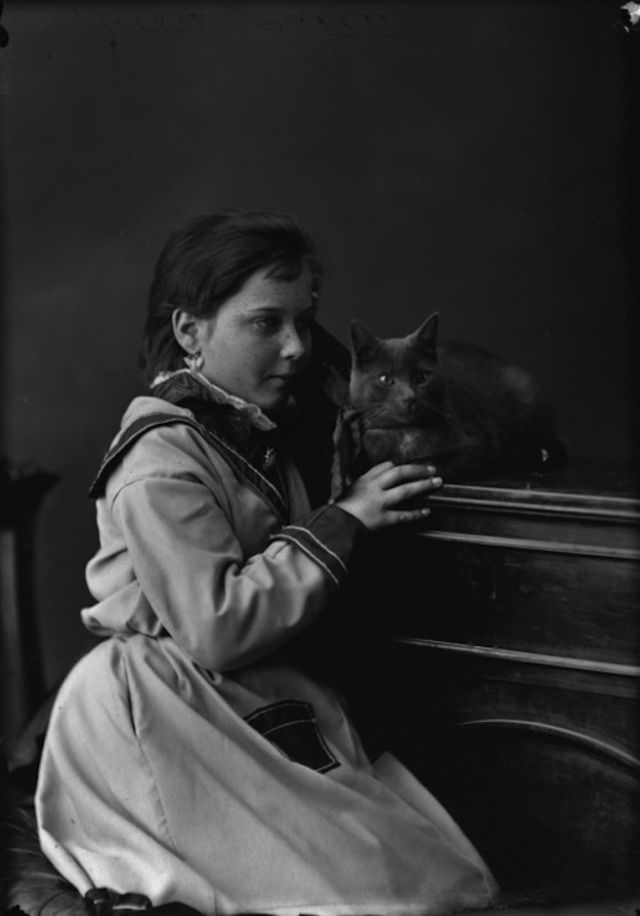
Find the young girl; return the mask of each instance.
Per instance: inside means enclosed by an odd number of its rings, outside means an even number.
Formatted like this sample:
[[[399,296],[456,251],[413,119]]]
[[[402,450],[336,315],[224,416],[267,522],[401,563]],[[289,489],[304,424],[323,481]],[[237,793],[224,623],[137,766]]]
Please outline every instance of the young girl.
[[[228,213],[200,216],[170,237],[158,262],[150,296],[143,351],[151,394],[133,399],[94,485],[100,546],[86,573],[96,603],[81,614],[88,629],[107,638],[76,665],[58,695],[45,744],[36,798],[40,843],[53,865],[83,894],[105,887],[112,898],[135,891],[157,906],[176,900],[203,914],[441,914],[490,904],[495,886],[485,864],[442,808],[390,754],[371,763],[336,696],[297,665],[294,639],[321,615],[346,578],[353,545],[369,531],[422,517],[429,510],[401,508],[404,501],[441,485],[433,467],[379,465],[361,477],[336,502],[311,509],[301,474],[283,449],[283,429],[291,429],[296,389],[309,378],[321,269],[309,236],[291,219],[278,213]]]

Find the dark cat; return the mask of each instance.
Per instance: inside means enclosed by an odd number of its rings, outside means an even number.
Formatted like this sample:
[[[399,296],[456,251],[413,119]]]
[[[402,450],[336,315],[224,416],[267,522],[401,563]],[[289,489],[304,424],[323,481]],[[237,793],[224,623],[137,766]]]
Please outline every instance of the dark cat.
[[[437,343],[438,313],[432,314],[415,333],[403,338],[380,340],[356,320],[351,324],[352,362],[348,391],[343,390],[343,408],[336,430],[336,460],[334,464],[334,491],[374,464],[389,459],[397,463],[421,460],[432,462],[446,482],[519,467],[540,467],[562,462],[566,454],[555,429],[551,410],[530,374],[470,344]]]

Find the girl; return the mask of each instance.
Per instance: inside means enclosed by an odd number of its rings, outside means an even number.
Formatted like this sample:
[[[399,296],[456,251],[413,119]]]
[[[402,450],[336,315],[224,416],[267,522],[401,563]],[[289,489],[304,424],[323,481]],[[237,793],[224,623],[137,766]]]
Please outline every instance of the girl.
[[[86,572],[96,603],[81,614],[86,627],[107,638],[76,665],[58,694],[44,749],[36,798],[40,843],[52,863],[84,895],[105,888],[111,900],[135,891],[157,906],[176,900],[204,914],[433,914],[489,905],[495,887],[477,852],[430,794],[389,754],[371,763],[335,694],[303,672],[296,658],[296,637],[318,619],[346,578],[354,543],[370,531],[420,518],[429,510],[401,508],[403,502],[441,485],[433,467],[379,465],[364,475],[334,503],[311,508],[302,476],[283,447],[297,392],[313,378],[312,339],[320,334],[315,321],[322,272],[310,238],[292,219],[277,213],[226,213],[201,216],[170,236],[158,262],[151,289],[143,352],[151,393],[133,400],[94,484],[100,545]]]

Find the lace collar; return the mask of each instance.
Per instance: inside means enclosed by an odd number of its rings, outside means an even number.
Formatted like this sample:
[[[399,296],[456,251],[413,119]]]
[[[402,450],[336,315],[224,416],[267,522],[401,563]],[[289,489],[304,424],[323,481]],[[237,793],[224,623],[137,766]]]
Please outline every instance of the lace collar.
[[[201,372],[187,368],[177,370],[160,372],[154,379],[150,386],[154,395],[162,398],[170,387],[173,396],[192,397],[233,408],[243,418],[249,422],[252,427],[264,432],[274,431],[278,425],[272,420],[256,405],[228,392],[205,377]]]

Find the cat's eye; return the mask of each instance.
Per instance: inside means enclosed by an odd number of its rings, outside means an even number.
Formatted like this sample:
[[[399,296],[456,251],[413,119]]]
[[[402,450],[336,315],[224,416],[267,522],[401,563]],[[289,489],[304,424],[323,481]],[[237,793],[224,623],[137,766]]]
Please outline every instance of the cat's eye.
[[[387,387],[393,385],[395,380],[393,376],[387,373],[383,373],[378,376],[378,381],[383,385]]]
[[[418,385],[422,385],[428,383],[432,377],[432,373],[426,370],[416,372],[414,376],[414,383]]]

